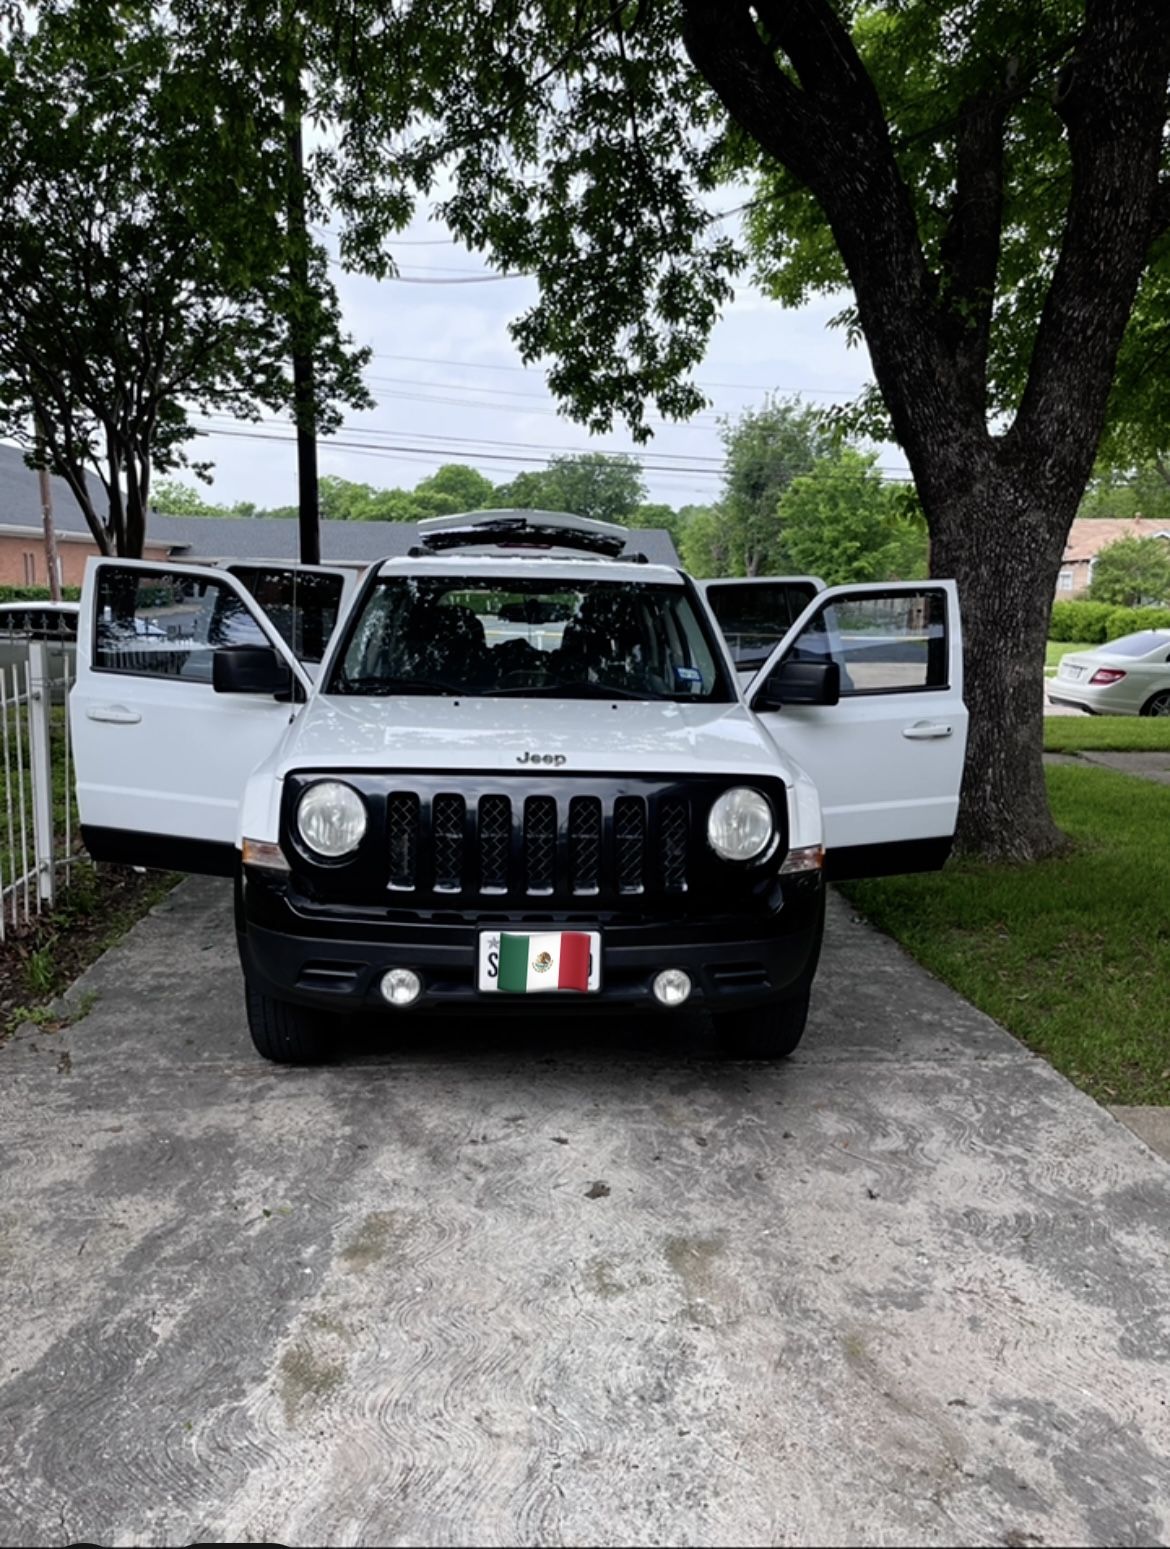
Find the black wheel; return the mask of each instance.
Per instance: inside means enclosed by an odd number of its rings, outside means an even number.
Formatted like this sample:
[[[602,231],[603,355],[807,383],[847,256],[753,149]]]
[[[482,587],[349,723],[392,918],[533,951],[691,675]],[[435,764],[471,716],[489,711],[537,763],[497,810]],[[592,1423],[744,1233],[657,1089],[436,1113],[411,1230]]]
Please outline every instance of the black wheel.
[[[247,1017],[252,1040],[258,1053],[270,1061],[286,1064],[305,1064],[318,1063],[326,1059],[333,1045],[328,1033],[325,1019],[318,1014],[305,1008],[273,999],[246,982],[245,989]]]
[[[1144,716],[1170,716],[1170,690],[1164,690],[1151,697],[1141,709],[1140,714]]]
[[[723,1051],[729,1057],[765,1060],[775,1060],[790,1056],[799,1045],[803,1036],[809,1011],[809,993],[807,989],[795,997],[740,1011],[716,1014],[713,1018]]]

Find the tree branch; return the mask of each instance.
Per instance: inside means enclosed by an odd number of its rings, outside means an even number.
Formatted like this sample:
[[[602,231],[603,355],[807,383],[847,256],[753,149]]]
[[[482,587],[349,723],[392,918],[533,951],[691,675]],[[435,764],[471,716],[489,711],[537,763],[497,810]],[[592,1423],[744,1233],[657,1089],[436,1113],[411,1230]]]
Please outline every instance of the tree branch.
[[[1097,448],[1084,436],[1085,425],[1102,426],[1120,348],[1163,198],[1160,170],[1170,59],[1170,37],[1161,0],[1086,0],[1086,22],[1075,54],[1063,76],[1054,103],[1066,125],[1072,166],[1072,183],[1061,250],[1040,322],[1028,380],[1008,443],[1022,449],[1043,448],[1071,477],[1088,479]]]
[[[684,0],[683,40],[691,60],[720,98],[732,119],[765,151],[807,187],[822,207],[849,274],[874,370],[897,435],[917,473],[928,462],[921,449],[948,440],[957,447],[964,432],[985,435],[982,382],[977,392],[957,363],[937,300],[937,282],[926,263],[911,196],[898,168],[884,111],[868,73],[828,0],[763,0],[759,15],[801,78],[799,87],[781,69],[744,1]]]
[[[1007,93],[970,100],[963,105],[956,128],[956,170],[954,207],[939,248],[944,281],[942,303],[952,344],[970,381],[982,393],[982,410],[986,413],[986,374],[1002,229],[1004,186],[1004,134],[1011,96]]]

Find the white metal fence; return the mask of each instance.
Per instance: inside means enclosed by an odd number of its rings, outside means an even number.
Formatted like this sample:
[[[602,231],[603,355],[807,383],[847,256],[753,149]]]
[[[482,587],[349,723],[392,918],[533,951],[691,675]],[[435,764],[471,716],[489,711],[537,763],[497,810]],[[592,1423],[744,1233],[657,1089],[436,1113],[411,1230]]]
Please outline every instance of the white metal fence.
[[[29,640],[7,642],[0,665],[0,757],[2,761],[3,795],[0,810],[0,942],[28,925],[37,915],[53,909],[60,886],[69,886],[75,866],[91,864],[78,844],[71,746],[66,698],[75,674],[75,648],[56,642]]]

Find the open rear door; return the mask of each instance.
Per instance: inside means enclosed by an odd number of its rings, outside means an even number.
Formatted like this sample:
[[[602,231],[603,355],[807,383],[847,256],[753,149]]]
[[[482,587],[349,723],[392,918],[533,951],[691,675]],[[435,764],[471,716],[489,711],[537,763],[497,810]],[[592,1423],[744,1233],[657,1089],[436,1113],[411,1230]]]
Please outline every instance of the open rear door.
[[[816,577],[803,576],[789,577],[770,576],[749,578],[699,580],[697,584],[703,592],[730,651],[742,685],[746,684],[767,660],[814,597],[824,589],[824,582]]]
[[[219,875],[234,872],[239,804],[248,775],[275,745],[311,688],[310,679],[266,614],[236,578],[220,569],[120,560],[92,560],[87,564],[79,620],[76,682],[69,700],[82,835],[94,859]],[[238,647],[256,653],[284,682],[256,692],[217,692],[213,682],[216,653]]]
[[[932,581],[835,587],[819,593],[747,689],[748,702],[780,749],[794,758],[814,780],[820,793],[825,831],[826,875],[834,879],[938,869],[949,854],[956,825],[964,762],[968,716],[962,697],[962,645],[956,583]],[[801,664],[828,664],[837,698],[833,703],[801,703]]]

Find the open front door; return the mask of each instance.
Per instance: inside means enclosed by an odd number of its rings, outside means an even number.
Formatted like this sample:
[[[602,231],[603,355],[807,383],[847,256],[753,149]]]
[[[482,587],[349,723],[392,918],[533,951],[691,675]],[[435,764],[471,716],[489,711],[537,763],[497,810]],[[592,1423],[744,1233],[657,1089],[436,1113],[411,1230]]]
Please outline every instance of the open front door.
[[[819,788],[825,828],[826,875],[833,879],[938,869],[949,855],[957,819],[968,719],[962,696],[962,648],[956,583],[932,581],[835,587],[819,593],[747,689],[748,702],[779,747],[807,771]]]
[[[239,805],[248,774],[275,745],[310,688],[309,678],[264,612],[237,579],[222,570],[124,560],[90,560],[86,570],[79,621],[76,682],[69,700],[82,835],[91,854],[99,860],[221,875],[233,873]],[[230,649],[237,660],[242,647],[257,664],[245,691],[217,692],[215,657]]]
[[[702,580],[698,582],[731,653],[741,685],[745,685],[765,663],[813,598],[824,589],[824,582],[816,577],[803,576],[789,577],[769,576],[765,577]]]

